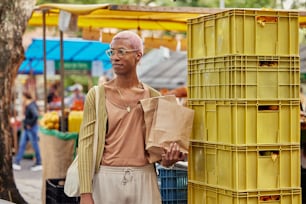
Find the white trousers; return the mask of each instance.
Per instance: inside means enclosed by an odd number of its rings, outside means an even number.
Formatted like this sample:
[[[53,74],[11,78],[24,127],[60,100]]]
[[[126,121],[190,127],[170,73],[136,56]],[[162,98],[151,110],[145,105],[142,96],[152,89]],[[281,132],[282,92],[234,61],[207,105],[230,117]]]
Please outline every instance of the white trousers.
[[[93,185],[93,198],[96,204],[160,204],[162,203],[157,181],[157,176],[153,164],[150,164],[143,167],[119,167],[101,166],[99,172],[94,176]]]

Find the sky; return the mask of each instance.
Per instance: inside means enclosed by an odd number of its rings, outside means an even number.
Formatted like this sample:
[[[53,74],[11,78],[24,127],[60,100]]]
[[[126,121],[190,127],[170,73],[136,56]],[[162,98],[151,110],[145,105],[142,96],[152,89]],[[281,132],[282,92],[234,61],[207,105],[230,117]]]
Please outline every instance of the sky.
[[[286,0],[284,3],[284,9],[289,9],[291,4],[292,4],[292,0]]]

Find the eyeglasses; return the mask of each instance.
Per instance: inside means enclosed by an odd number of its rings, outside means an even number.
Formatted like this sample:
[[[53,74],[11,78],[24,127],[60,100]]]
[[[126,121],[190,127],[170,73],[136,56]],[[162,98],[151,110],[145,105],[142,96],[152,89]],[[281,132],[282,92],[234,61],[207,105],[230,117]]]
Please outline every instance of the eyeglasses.
[[[122,57],[128,53],[131,52],[135,52],[139,50],[137,49],[133,49],[127,50],[129,49],[124,49],[120,48],[122,49],[115,49],[117,50],[113,49],[110,49],[105,51],[108,56],[111,57],[113,57],[116,53],[118,57]]]

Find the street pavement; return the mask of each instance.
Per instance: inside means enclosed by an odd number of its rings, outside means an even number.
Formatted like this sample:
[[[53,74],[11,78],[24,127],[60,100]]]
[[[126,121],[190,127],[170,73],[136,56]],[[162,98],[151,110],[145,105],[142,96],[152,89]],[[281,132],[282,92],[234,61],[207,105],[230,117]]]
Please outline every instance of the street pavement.
[[[18,171],[14,169],[14,174],[15,182],[19,191],[23,197],[28,203],[29,204],[41,204],[42,184],[42,171],[31,171],[30,169],[34,162],[30,159],[24,159],[21,161],[21,165],[22,169]]]

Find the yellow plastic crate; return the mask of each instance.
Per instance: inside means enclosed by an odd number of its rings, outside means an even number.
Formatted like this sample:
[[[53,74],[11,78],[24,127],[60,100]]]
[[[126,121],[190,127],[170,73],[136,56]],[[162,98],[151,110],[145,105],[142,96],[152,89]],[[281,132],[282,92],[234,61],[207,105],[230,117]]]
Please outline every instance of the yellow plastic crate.
[[[300,140],[300,100],[290,101],[230,101],[232,100],[224,101],[194,100],[190,99],[187,102],[189,108],[194,109],[194,119],[191,139],[203,142],[205,141],[224,144],[245,144],[249,145],[266,144],[299,144]]]
[[[274,190],[282,188],[296,188],[300,187],[300,152],[299,145],[251,146],[218,145],[210,143],[204,143],[191,141],[189,149],[188,168],[188,179],[192,181],[197,181],[209,185],[236,191],[257,190]]]
[[[223,57],[194,59],[188,61],[188,90],[189,98],[198,99],[213,99],[217,100],[232,99],[261,100],[290,100],[294,99],[299,100],[300,72],[300,61],[299,57],[291,57],[255,56],[236,56],[232,55]]]
[[[68,120],[68,132],[76,132],[78,133],[80,129],[83,118],[83,111],[72,111],[69,113]]]
[[[260,55],[274,55],[276,56],[299,55],[299,23],[298,21],[299,13],[295,11],[287,11],[244,9],[233,9],[192,19],[188,19],[187,23],[188,35],[187,43],[188,45],[188,58],[190,59],[233,54]]]
[[[280,189],[273,191],[250,191],[240,192],[232,191],[220,188],[215,188],[210,186],[199,184],[200,183],[189,182],[188,187],[188,204],[302,204],[301,193],[301,188],[287,189]]]

